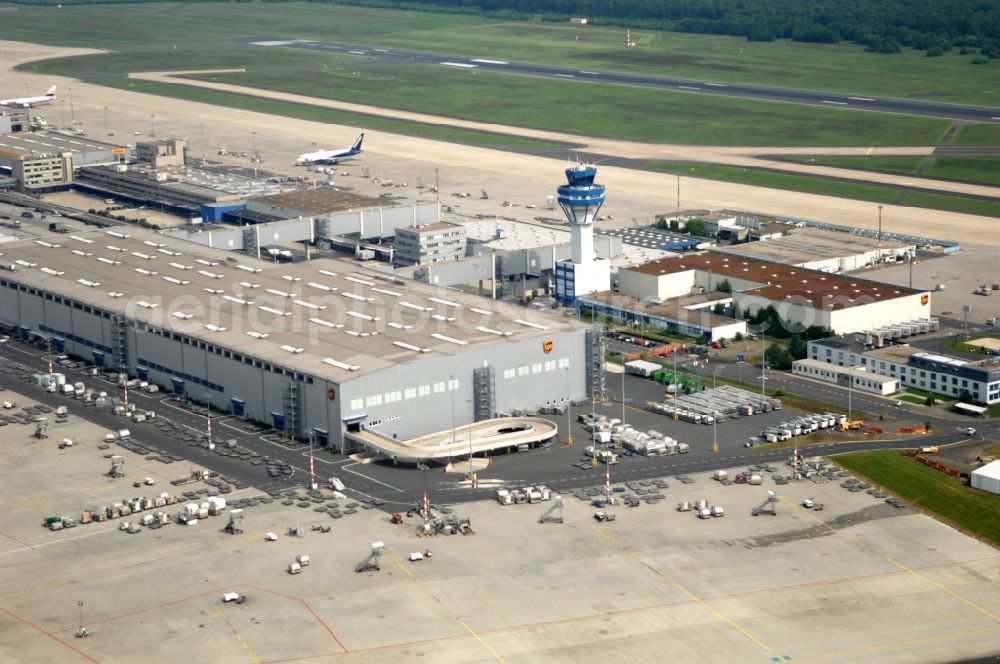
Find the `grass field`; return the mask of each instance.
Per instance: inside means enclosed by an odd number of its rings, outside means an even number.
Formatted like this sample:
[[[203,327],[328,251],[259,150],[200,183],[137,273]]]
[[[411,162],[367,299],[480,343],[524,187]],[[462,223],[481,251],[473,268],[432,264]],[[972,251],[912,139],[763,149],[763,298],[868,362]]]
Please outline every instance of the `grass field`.
[[[926,177],[996,186],[1000,186],[1000,156],[943,156],[931,158],[931,165],[922,176]],[[777,160],[814,165],[904,175],[913,175],[926,158],[921,156],[892,155],[882,156],[841,156],[818,155],[781,157]]]
[[[834,461],[854,473],[882,486],[899,497],[966,531],[982,537],[995,545],[1000,545],[1000,496],[964,486],[959,480],[924,465],[895,451],[870,451],[835,456]]]
[[[908,193],[903,204],[908,206],[938,209],[977,215],[1000,217],[1000,199],[979,199],[948,194],[940,194],[918,191]]]
[[[988,356],[989,352],[984,352],[982,346],[977,344],[975,338],[964,340],[952,340],[943,344],[944,348],[953,352],[971,355]]]
[[[696,164],[685,162],[656,162],[646,162],[647,167],[672,173],[742,184],[769,187],[883,203],[895,203],[901,189],[885,185],[867,184],[818,176],[776,172],[767,170],[709,164]],[[1000,200],[968,197],[956,195],[911,191],[906,194],[902,205],[1000,217]]]
[[[933,396],[936,402],[938,403],[954,401],[955,397],[938,393],[934,393],[927,390],[914,387],[905,387],[905,393],[921,399],[921,404],[929,396]]]
[[[961,146],[1000,145],[1000,123],[996,124],[976,124],[966,125],[961,128],[950,145]]]
[[[947,121],[818,108],[645,89],[550,80],[455,68],[376,64],[363,67],[334,66],[295,77],[275,68],[228,74],[216,74],[197,78],[249,86],[480,121],[568,132],[574,134],[651,142],[724,145],[894,145],[936,142],[948,127]],[[589,104],[587,113],[566,113],[583,99]]]
[[[94,46],[135,53],[159,45],[203,46],[248,37],[342,40],[373,46],[409,48],[490,58],[653,73],[713,81],[726,81],[887,96],[918,97],[939,101],[1000,105],[1000,86],[995,85],[1000,64],[995,61],[973,67],[970,56],[948,53],[939,58],[926,58],[922,52],[909,51],[890,56],[871,54],[854,44],[822,45],[782,41],[763,43],[732,37],[632,30],[637,48],[626,48],[623,28],[582,27],[536,21],[502,21],[469,16],[385,10],[328,4],[292,3],[150,3],[122,5],[91,5],[56,8],[15,5],[3,14],[5,39],[78,46]]]
[[[693,144],[760,145],[901,145],[937,143],[950,124],[942,120],[847,111],[636,88],[548,80],[450,68],[367,63],[356,57],[289,49],[211,44],[176,50],[163,44],[140,50],[126,49],[122,52],[30,63],[26,68],[34,72],[69,75],[93,81],[119,78],[132,71],[232,68],[247,68],[244,74],[212,75],[210,79],[250,86],[453,117],[629,140]],[[588,99],[589,113],[565,113],[565,109],[577,105],[580,99]],[[169,88],[160,88],[160,94],[169,94]]]
[[[816,176],[782,173],[757,169],[708,164],[695,164],[683,162],[658,162],[647,162],[648,167],[675,173],[716,180],[721,180],[741,184],[770,187],[884,203],[891,203],[899,193],[898,189],[887,186],[849,182]]]
[[[396,120],[375,116],[347,112],[223,92],[216,92],[179,85],[172,85],[124,79],[104,80],[105,85],[182,99],[237,108],[313,121],[330,123],[395,133],[463,144],[497,148],[512,147],[549,148],[561,146],[556,143],[528,138]]]

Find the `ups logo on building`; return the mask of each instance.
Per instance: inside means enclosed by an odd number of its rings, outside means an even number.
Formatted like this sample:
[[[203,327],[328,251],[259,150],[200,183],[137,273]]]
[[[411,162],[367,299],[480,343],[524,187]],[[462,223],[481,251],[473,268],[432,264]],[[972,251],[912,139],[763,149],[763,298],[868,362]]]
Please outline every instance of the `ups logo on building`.
[[[543,350],[545,353],[549,353],[553,350],[554,344],[552,340],[547,340],[543,342]]]

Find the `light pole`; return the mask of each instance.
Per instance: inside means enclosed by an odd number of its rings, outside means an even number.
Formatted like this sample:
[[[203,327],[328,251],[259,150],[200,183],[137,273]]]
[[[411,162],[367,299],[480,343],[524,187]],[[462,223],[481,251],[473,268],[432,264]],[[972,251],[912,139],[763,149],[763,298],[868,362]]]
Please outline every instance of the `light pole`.
[[[205,124],[201,122],[200,126],[201,134],[202,161],[204,166],[206,162],[206,154],[205,131]]]
[[[61,99],[61,124],[64,129],[67,126],[65,120],[66,120],[65,109],[65,99]]]
[[[205,391],[202,396],[205,398],[206,416],[206,426],[209,449],[214,450],[214,443],[212,439],[211,403],[211,394]]]
[[[26,80],[24,83],[25,91],[25,97],[30,96],[29,91],[29,84]]]
[[[718,411],[713,411],[713,443],[711,449],[712,453],[718,453],[719,449],[717,435],[717,429]],[[712,372],[713,382],[713,391],[716,387],[716,380],[718,369]]]
[[[852,362],[849,367],[848,374],[849,379],[848,381],[849,385],[848,396],[848,421],[852,421],[853,419],[853,369],[854,365],[852,357]]]
[[[625,371],[626,355],[624,351],[616,351],[621,358],[622,363],[621,384],[621,424],[625,425],[626,412],[625,375]]]
[[[314,450],[315,431],[310,431],[309,436],[309,451],[310,473],[310,490],[316,490],[318,487],[315,476],[314,455],[313,448]]]
[[[106,134],[106,140],[110,140],[111,132],[110,134],[109,119],[109,108],[106,106],[103,107],[104,113],[105,124]]]
[[[468,426],[469,446],[469,479],[474,489],[475,487],[474,473],[473,464],[473,448],[472,427],[474,418],[471,418]],[[472,404],[472,399],[464,401],[467,404]]]
[[[765,392],[766,366],[766,361],[764,332],[762,328],[760,335],[762,351],[761,368],[761,394],[762,398],[766,396]]]
[[[252,143],[251,158],[256,160],[256,131],[251,131],[252,139]]]
[[[417,463],[417,469],[422,470],[422,485],[423,489],[422,496],[422,502],[418,503],[418,508],[422,516],[425,516],[429,506],[429,502],[427,494],[426,483],[426,471],[428,470],[428,466],[419,460]]]
[[[881,267],[882,241],[882,217],[883,205],[878,205],[878,234],[877,259],[876,261],[879,267]]]
[[[81,638],[87,636],[87,633],[83,625],[83,602],[84,601],[80,600],[77,602],[79,610],[79,620],[78,629],[76,633],[77,638]]]
[[[571,411],[570,404],[571,406],[570,379],[570,369],[567,365],[566,372],[566,412],[567,416],[565,442],[566,445],[572,445],[574,441],[571,434]]]
[[[156,135],[155,128],[155,118],[156,118],[155,114],[150,114],[151,124],[150,136],[153,137],[157,136]]]
[[[454,376],[450,374],[448,385],[451,396],[451,410],[452,432],[452,454],[457,443],[456,438],[455,409],[455,405],[454,394],[455,390],[451,390],[452,381],[454,380]]]
[[[68,87],[69,93],[70,104],[71,118],[71,124],[76,125],[75,116],[75,111],[73,99],[73,91],[72,87]]]

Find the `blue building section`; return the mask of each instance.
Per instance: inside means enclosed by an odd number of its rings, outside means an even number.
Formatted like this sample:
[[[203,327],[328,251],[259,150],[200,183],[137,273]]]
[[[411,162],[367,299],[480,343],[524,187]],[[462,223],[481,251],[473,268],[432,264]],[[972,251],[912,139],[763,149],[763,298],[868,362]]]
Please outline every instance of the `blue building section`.
[[[554,278],[555,291],[559,299],[564,302],[569,303],[575,302],[576,296],[574,265],[569,261],[560,261],[555,263]]]
[[[201,214],[203,223],[217,223],[223,220],[224,215],[245,209],[245,203],[240,203],[236,204],[205,204],[201,205]]]
[[[658,248],[666,251],[683,252],[692,250],[698,247],[699,241],[695,239],[688,240],[680,240],[659,245]]]

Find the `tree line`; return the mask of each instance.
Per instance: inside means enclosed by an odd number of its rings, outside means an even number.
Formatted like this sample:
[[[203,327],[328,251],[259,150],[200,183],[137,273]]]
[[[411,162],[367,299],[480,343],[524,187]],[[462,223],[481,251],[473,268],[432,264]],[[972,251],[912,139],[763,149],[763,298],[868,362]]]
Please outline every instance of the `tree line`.
[[[973,62],[978,63],[1000,57],[1000,0],[771,0],[632,0],[626,3],[597,0],[306,0],[312,2],[476,15],[511,20],[539,19],[552,22],[566,22],[571,17],[586,17],[591,24],[681,32],[739,36],[751,41],[770,41],[785,39],[801,42],[833,44],[841,42],[852,42],[863,45],[871,52],[897,54],[903,46],[921,50],[933,58],[956,48],[960,53],[974,55]],[[156,0],[13,0],[14,4],[47,5],[123,4],[160,1]],[[262,0],[266,2],[290,2],[299,0]],[[215,0],[181,0],[191,2],[211,2]]]
[[[834,44],[841,42],[854,42],[875,53],[899,53],[903,46],[923,50],[931,58],[957,48],[961,53],[977,55],[976,63],[1000,57],[1000,0],[812,0],[759,0],[751,3],[744,0],[636,0],[621,2],[597,0],[335,0],[343,4],[474,14],[509,19],[540,17],[544,21],[563,22],[572,17],[586,17],[590,24],[682,32],[739,36],[751,41],[772,41],[783,38],[800,42]]]

